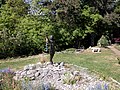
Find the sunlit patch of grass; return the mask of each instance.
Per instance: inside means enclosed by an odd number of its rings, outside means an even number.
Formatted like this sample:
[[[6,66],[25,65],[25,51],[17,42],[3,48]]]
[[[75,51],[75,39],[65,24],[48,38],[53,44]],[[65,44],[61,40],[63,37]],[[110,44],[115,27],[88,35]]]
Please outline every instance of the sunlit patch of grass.
[[[120,45],[116,45],[118,44],[114,45],[115,48],[119,50],[120,50]]]
[[[3,60],[0,64],[0,69],[6,68],[7,67],[18,70],[19,69],[24,68],[22,67],[28,64],[31,64],[39,62],[39,58],[31,58],[33,59],[20,60],[14,60],[16,59],[9,61],[7,61],[3,62]]]

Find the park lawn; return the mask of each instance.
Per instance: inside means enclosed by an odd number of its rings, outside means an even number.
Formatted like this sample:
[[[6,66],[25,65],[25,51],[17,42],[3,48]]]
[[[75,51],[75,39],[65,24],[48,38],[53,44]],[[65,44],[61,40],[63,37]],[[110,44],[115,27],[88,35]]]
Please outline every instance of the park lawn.
[[[120,65],[118,63],[116,55],[110,50],[108,49],[102,49],[102,52],[100,53],[92,53],[91,51],[87,50],[84,52],[79,54],[71,53],[56,53],[53,60],[55,61],[53,62],[64,62],[68,63],[73,64],[87,68],[91,71],[95,72],[101,76],[106,77],[111,77],[120,82]],[[36,56],[32,58],[27,59],[29,58],[18,59],[20,58],[11,60],[4,61],[6,60],[0,60],[0,69],[6,68],[9,67],[15,70],[17,70],[23,68],[25,65],[33,63],[33,64],[39,62],[39,58],[41,57],[36,57]]]
[[[27,57],[23,58],[12,59],[0,60],[0,69],[9,68],[16,70],[22,69],[25,65],[30,64],[34,64],[38,62],[39,62],[39,57],[37,56],[38,57],[30,58],[25,58]]]
[[[116,80],[120,82],[120,64],[119,66],[118,61],[116,55],[114,53],[113,54],[111,50],[107,49],[102,49],[102,52],[100,53],[94,53],[86,51],[80,54],[67,53],[63,54],[62,53],[60,54],[56,54],[54,58],[55,63],[56,62],[60,61],[58,62],[66,62],[71,64],[71,63],[76,65],[88,68],[89,70],[97,73],[101,76],[104,77],[111,77]]]

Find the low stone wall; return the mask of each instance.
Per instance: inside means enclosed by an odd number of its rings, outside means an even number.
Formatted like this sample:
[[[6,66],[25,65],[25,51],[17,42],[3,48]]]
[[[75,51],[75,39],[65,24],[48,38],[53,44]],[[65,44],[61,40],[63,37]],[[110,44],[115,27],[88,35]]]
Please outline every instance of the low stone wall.
[[[58,63],[56,63],[52,65],[51,66],[50,62],[47,62],[43,64],[40,63],[27,65],[25,65],[23,70],[16,71],[14,78],[15,80],[19,80],[23,81],[24,84],[21,86],[23,86],[23,90],[29,90],[24,88],[33,88],[31,90],[50,90],[51,87],[54,87],[55,90],[96,90],[96,88],[102,88],[101,86],[107,85],[106,86],[107,89],[108,87],[108,82],[106,82],[102,80],[98,77],[97,76],[92,74],[85,68],[80,67],[73,65],[68,64],[64,64],[64,62]],[[29,80],[30,81],[26,83],[25,80]],[[42,88],[42,89],[39,88],[43,87]],[[105,90],[107,90],[106,88]]]

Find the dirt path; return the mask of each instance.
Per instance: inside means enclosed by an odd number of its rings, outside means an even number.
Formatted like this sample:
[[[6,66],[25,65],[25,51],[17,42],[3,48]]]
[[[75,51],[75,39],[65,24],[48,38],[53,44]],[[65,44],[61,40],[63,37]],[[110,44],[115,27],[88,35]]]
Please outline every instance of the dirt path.
[[[112,50],[117,56],[120,56],[120,51],[113,46],[108,46],[108,48]]]

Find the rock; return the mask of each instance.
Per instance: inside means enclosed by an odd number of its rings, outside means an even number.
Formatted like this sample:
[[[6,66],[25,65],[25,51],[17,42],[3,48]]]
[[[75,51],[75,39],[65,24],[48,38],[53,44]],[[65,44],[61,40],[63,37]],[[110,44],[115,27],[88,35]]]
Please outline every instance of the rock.
[[[17,73],[14,75],[19,76],[21,75],[21,73]]]
[[[42,85],[42,90],[51,90],[51,84],[50,83],[46,83]]]
[[[33,74],[37,71],[35,70],[29,70],[28,72],[27,70],[27,75],[32,74]]]
[[[36,64],[43,65],[41,64],[43,63],[39,62]]]
[[[51,62],[46,62],[46,65],[51,65]]]
[[[18,76],[14,76],[13,78],[14,80],[18,80],[20,78]]]
[[[20,71],[16,71],[15,74],[20,74]]]
[[[29,78],[35,77],[34,76],[34,74],[31,74],[26,76]]]
[[[30,70],[32,70],[36,69],[36,66],[34,64],[30,64],[29,67]]]
[[[37,77],[41,74],[40,73],[39,71],[35,73],[35,77]]]
[[[29,65],[25,65],[27,66],[24,66],[24,70],[29,70]]]
[[[35,80],[35,76],[34,76],[29,79],[34,80]]]
[[[25,72],[24,70],[21,74],[21,76],[26,76],[27,74],[26,70]]]
[[[64,62],[62,62],[61,61],[60,66],[64,66]]]
[[[41,64],[37,64],[35,65],[36,69],[39,68],[43,67],[42,66]]]
[[[35,71],[40,71],[44,70],[40,67],[35,69],[37,70]]]
[[[33,90],[51,90],[51,86],[54,86],[55,88],[55,90],[80,90],[78,89],[85,90],[90,90],[89,86],[91,86],[95,87],[95,86],[99,80],[101,83],[99,84],[103,84],[103,81],[98,78],[98,79],[96,78],[98,77],[93,74],[91,76],[90,72],[87,71],[89,70],[81,67],[80,68],[78,66],[68,65],[70,66],[69,68],[65,68],[64,62],[58,63],[56,63],[52,65],[51,66],[50,62],[46,62],[48,63],[41,64],[41,63],[26,65],[24,68],[24,70],[17,71],[14,77],[12,77],[16,80],[24,80],[24,77],[26,77],[30,78],[30,82],[33,82],[31,83],[32,89]],[[63,80],[65,80],[69,83],[64,83],[66,82]],[[78,69],[80,70],[79,72]],[[42,82],[43,84],[40,83]],[[26,87],[28,86],[27,84]],[[76,69],[77,68],[77,71]],[[40,87],[42,88],[39,88]]]
[[[46,68],[46,69],[50,69],[49,70],[54,68],[53,65],[49,64]]]
[[[74,71],[73,74],[74,76],[78,76],[79,75],[79,71]]]
[[[56,80],[58,80],[60,77],[59,73],[54,73],[53,75],[53,79]]]
[[[19,79],[22,79],[23,78],[22,74],[20,77],[19,75]]]
[[[56,63],[55,62],[54,67],[56,67],[60,64]]]
[[[43,71],[44,74],[47,75],[49,71],[48,69],[44,68]]]
[[[21,74],[22,72],[26,70],[20,70],[20,71],[18,71],[18,74]],[[17,73],[16,73],[17,74]]]

